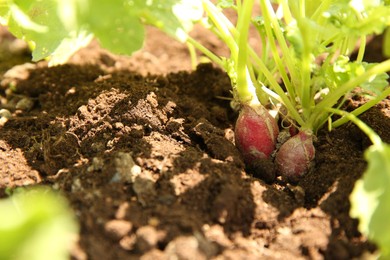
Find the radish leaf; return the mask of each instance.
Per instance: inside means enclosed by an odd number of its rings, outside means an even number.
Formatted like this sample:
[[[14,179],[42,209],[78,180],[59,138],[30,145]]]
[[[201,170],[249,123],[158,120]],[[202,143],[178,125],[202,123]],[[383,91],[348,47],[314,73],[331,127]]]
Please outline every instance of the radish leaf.
[[[390,145],[383,143],[380,145],[372,145],[365,153],[365,157],[368,162],[368,167],[362,179],[358,180],[352,193],[350,198],[352,206],[350,213],[352,217],[360,218],[359,230],[371,239],[376,242],[380,249],[382,258],[390,257],[390,232],[389,234],[390,226],[389,218],[390,214],[390,163]]]
[[[94,34],[101,44],[101,46],[113,52],[121,54],[131,54],[142,47],[145,33],[144,28],[138,16],[139,7],[135,1],[133,5],[130,5],[127,1],[117,0],[108,1],[104,0],[88,0],[84,9],[80,8],[79,13],[81,13],[78,24]]]
[[[151,0],[114,0],[110,1],[100,0],[71,0],[67,1],[57,0],[36,0],[32,1],[10,0],[1,0],[0,5],[0,23],[8,26],[11,33],[29,42],[33,50],[33,62],[46,58],[51,58],[51,65],[63,63],[76,51],[90,42],[93,35],[97,38],[103,47],[115,53],[131,55],[135,51],[142,47],[145,35],[144,24],[150,24],[156,26],[177,39],[183,41],[187,40],[187,32],[191,29],[194,22],[202,17],[202,5],[200,1],[180,0],[155,1]]]
[[[63,25],[57,14],[57,0],[44,0],[42,1],[16,1],[9,3],[8,23],[9,29],[14,35],[27,41],[28,41],[33,48],[33,60],[36,61],[52,55],[60,45],[64,49],[66,45],[82,46],[82,44],[86,39],[76,32],[70,33]],[[67,51],[59,53],[67,53]]]

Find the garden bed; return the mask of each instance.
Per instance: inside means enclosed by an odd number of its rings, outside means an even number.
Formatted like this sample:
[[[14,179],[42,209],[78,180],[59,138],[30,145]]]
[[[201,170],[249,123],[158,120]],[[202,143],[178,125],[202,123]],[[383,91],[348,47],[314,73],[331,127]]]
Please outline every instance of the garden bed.
[[[21,48],[11,48],[16,42],[3,31],[0,40],[4,52],[0,52],[1,107],[10,110],[13,116],[0,127],[0,195],[6,197],[5,188],[39,184],[48,185],[60,191],[68,200],[77,217],[81,228],[78,246],[71,251],[74,259],[176,259],[343,259],[360,258],[375,251],[376,247],[357,231],[358,221],[349,217],[349,196],[356,180],[360,178],[367,165],[362,154],[370,144],[369,139],[352,124],[346,124],[332,132],[322,129],[315,140],[316,154],[313,169],[295,186],[278,179],[270,184],[262,180],[264,169],[254,173],[245,171],[244,163],[234,145],[233,127],[237,114],[230,107],[230,80],[222,71],[209,64],[200,65],[195,71],[191,70],[185,46],[172,42],[154,30],[149,30],[150,36],[145,49],[130,58],[112,55],[93,44],[75,55],[66,65],[48,68],[45,62],[26,64],[30,59],[29,54]],[[386,142],[390,143],[390,102],[388,98],[361,116]],[[378,54],[378,40],[371,44],[367,55]],[[357,106],[362,102],[358,96],[349,102],[349,106]],[[218,50],[217,43],[205,37],[204,42]],[[14,85],[15,94],[10,94],[6,88]],[[373,56],[374,61],[382,58]]]

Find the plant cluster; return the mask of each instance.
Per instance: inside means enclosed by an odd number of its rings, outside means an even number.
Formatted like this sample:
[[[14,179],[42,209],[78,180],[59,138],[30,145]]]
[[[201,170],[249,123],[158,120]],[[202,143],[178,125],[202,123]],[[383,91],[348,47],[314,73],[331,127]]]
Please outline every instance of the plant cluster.
[[[325,0],[321,1],[307,0],[244,0],[221,0],[216,4],[209,0],[169,0],[165,1],[117,0],[110,1],[98,0],[74,0],[70,1],[52,0],[27,1],[17,0],[0,0],[0,23],[5,24],[14,35],[27,41],[33,50],[33,60],[49,58],[52,65],[64,62],[75,51],[86,44],[94,37],[98,39],[102,46],[114,52],[129,54],[141,47],[144,39],[144,24],[150,24],[197,49],[215,63],[225,69],[231,80],[233,99],[240,109],[235,128],[236,144],[248,166],[252,166],[260,160],[274,160],[281,176],[294,182],[310,170],[311,162],[315,156],[313,141],[319,129],[327,125],[331,129],[350,121],[355,123],[371,138],[373,145],[365,152],[369,165],[363,179],[359,181],[352,195],[352,215],[361,219],[361,230],[378,243],[384,256],[389,254],[390,236],[383,233],[384,216],[390,216],[390,168],[389,164],[390,148],[367,126],[357,119],[359,115],[375,105],[390,94],[387,71],[390,71],[390,59],[379,63],[368,63],[364,61],[365,47],[370,36],[385,33],[385,42],[389,43],[390,5],[389,0]],[[219,57],[188,34],[194,23],[199,23],[220,38],[230,51],[229,57]],[[355,91],[369,98],[365,104],[348,113],[342,110],[345,103]],[[254,29],[261,43],[261,51],[249,45],[250,28]],[[279,132],[288,132],[291,137],[276,150]],[[237,21],[233,23],[224,13],[225,9],[235,10]],[[389,54],[390,44],[384,47],[384,52]],[[260,10],[257,14],[253,9],[256,4]],[[352,59],[350,54],[357,52],[356,58]],[[278,111],[271,116],[269,109]]]

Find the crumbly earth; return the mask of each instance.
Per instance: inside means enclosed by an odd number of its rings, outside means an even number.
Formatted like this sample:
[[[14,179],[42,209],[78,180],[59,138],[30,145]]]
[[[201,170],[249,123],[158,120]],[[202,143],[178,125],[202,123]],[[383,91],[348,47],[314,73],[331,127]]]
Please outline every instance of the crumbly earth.
[[[272,170],[273,165],[264,165],[255,172],[247,171],[234,143],[234,121],[238,114],[229,107],[230,81],[222,71],[208,64],[201,65],[192,72],[186,48],[151,29],[145,49],[130,58],[113,55],[93,44],[75,55],[68,64],[48,68],[46,62],[28,63],[30,57],[24,46],[2,30],[0,34],[0,53],[1,107],[9,110],[13,116],[7,121],[0,121],[0,197],[6,197],[6,188],[38,184],[52,186],[66,197],[78,220],[81,228],[78,245],[72,251],[72,259],[90,259],[343,259],[362,258],[376,251],[376,247],[357,231],[358,221],[349,216],[349,196],[356,180],[360,178],[366,167],[363,152],[371,143],[353,124],[347,124],[331,132],[324,129],[319,132],[315,141],[316,155],[311,171],[296,185],[289,184],[278,178],[273,182],[263,181],[264,172]],[[386,141],[390,143],[390,99],[386,100],[360,117]],[[208,47],[218,49],[217,42],[200,33]],[[361,101],[357,97],[349,102],[349,106],[357,106]]]

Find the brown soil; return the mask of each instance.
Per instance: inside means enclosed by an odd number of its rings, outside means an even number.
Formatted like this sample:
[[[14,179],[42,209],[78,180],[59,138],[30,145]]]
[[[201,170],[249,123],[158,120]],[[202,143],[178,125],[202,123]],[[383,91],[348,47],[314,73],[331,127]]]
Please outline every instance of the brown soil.
[[[6,197],[5,188],[39,184],[49,185],[62,192],[68,199],[78,218],[81,228],[79,246],[72,251],[73,259],[344,259],[361,258],[375,251],[375,246],[357,231],[357,220],[349,218],[349,196],[356,180],[360,178],[366,166],[362,153],[371,143],[353,124],[347,124],[331,132],[322,129],[317,135],[315,166],[296,186],[279,179],[269,184],[261,179],[262,172],[254,174],[245,170],[243,162],[233,143],[233,125],[237,114],[229,107],[229,102],[217,97],[230,97],[230,83],[228,77],[220,70],[209,65],[202,65],[192,72],[185,47],[168,39],[154,30],[149,30],[150,37],[145,49],[130,58],[112,55],[94,44],[76,54],[67,65],[48,68],[45,62],[34,64],[24,63],[30,59],[28,52],[10,37],[3,30],[0,36],[1,107],[12,111],[12,117],[0,127],[0,197]],[[386,142],[390,142],[390,100],[386,100],[362,116]],[[218,48],[218,43],[203,36],[210,48]]]

